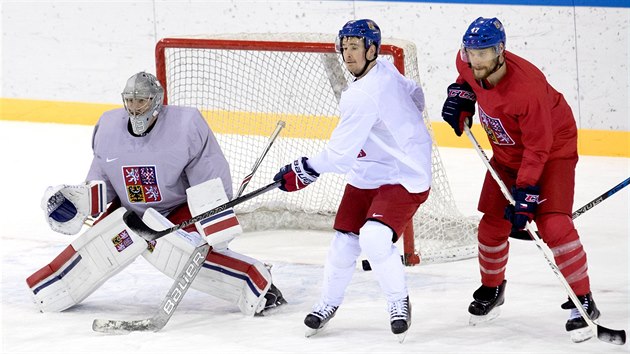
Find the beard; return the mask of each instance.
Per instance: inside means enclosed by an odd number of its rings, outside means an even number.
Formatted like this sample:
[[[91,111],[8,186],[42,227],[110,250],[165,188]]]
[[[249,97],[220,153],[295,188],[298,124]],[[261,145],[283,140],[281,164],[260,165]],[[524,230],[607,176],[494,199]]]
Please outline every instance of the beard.
[[[484,80],[486,79],[492,74],[498,70],[500,66],[499,63],[499,58],[496,58],[492,63],[490,66],[485,66],[474,68],[476,67],[471,67],[472,71],[473,71],[473,75],[476,80]]]

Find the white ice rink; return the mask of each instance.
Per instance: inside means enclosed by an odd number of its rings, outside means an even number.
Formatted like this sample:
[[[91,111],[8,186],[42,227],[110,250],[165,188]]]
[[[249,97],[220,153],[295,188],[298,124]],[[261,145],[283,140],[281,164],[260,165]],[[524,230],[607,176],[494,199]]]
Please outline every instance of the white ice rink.
[[[48,185],[79,183],[85,177],[91,158],[91,127],[0,121],[0,196],[0,237],[2,257],[2,349],[4,353],[378,353],[628,353],[629,345],[616,346],[593,339],[581,344],[572,343],[563,328],[569,312],[559,308],[567,297],[564,289],[532,242],[512,240],[507,275],[506,301],[500,317],[492,323],[476,327],[468,326],[467,307],[479,282],[477,259],[407,268],[408,283],[413,309],[413,324],[403,345],[390,332],[385,302],[371,273],[358,269],[348,290],[345,302],[324,332],[313,338],[305,338],[303,319],[319,296],[323,265],[331,233],[287,231],[244,234],[231,243],[231,249],[273,264],[274,283],[282,290],[289,303],[283,310],[266,317],[246,318],[234,306],[194,290],[189,291],[165,328],[157,333],[135,333],[121,336],[96,333],[90,328],[94,318],[141,319],[153,314],[172,282],[140,257],[125,270],[108,281],[79,306],[62,313],[39,313],[31,301],[25,279],[60,253],[73,238],[49,231],[39,206],[41,196]],[[592,290],[601,313],[600,323],[609,328],[629,330],[629,188],[625,188],[575,220],[588,256]],[[476,202],[485,168],[473,149],[440,149],[456,200],[464,215],[475,215]],[[575,209],[583,205],[629,176],[630,159],[583,156],[578,164]],[[258,174],[255,179],[272,179]]]

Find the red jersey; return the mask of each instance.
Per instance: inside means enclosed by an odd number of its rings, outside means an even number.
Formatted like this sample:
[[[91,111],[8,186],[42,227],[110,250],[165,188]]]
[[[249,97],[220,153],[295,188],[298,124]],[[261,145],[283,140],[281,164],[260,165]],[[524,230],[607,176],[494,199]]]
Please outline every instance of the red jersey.
[[[488,89],[481,86],[480,82],[474,79],[473,74],[467,63],[463,62],[458,53],[456,61],[456,66],[459,73],[458,83],[468,82],[477,96],[479,119],[490,140],[493,152],[493,159],[502,166],[517,173],[516,186],[521,187],[537,185],[546,162],[551,159],[573,158],[577,157],[577,130],[575,120],[570,107],[562,95],[549,84],[541,71],[528,61],[510,52],[505,51],[506,74],[496,86]]]

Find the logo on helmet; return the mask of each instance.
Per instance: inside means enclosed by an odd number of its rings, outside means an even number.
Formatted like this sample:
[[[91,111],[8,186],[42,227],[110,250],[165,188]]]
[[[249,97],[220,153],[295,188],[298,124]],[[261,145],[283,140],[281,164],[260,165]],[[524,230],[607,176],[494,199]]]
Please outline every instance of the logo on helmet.
[[[342,39],[345,37],[354,37],[363,38],[366,50],[370,45],[375,44],[378,53],[380,48],[381,40],[381,34],[379,26],[373,21],[369,19],[360,19],[358,20],[352,20],[346,23],[339,32],[336,41],[336,48],[338,52],[341,52],[340,44]]]
[[[505,47],[506,37],[503,25],[497,18],[486,18],[480,17],[471,23],[464,35],[462,41],[462,47],[469,49],[480,49],[498,46],[502,42]]]

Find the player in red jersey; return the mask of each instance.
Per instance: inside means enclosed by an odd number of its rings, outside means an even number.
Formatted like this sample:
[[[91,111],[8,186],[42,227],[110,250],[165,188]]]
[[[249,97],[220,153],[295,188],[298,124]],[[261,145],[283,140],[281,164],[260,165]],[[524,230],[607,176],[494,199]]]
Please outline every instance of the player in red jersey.
[[[442,110],[443,119],[451,125],[458,136],[462,134],[465,124],[471,125],[477,102],[480,122],[487,134],[493,150],[491,164],[511,191],[516,202],[514,207],[510,205],[489,173],[486,174],[477,209],[483,213],[478,232],[478,256],[482,285],[473,295],[474,300],[470,305],[471,323],[492,319],[498,315],[499,306],[504,303],[505,277],[509,246],[508,237],[510,232],[524,229],[526,222],[535,220],[542,238],[551,249],[558,267],[592,319],[597,319],[600,313],[592,299],[588,273],[587,257],[571,218],[571,209],[573,204],[575,168],[578,160],[576,124],[571,109],[562,95],[551,86],[538,68],[523,58],[505,50],[506,38],[503,25],[497,18],[479,18],[471,23],[464,35],[461,49],[455,61],[459,75],[456,81],[448,87],[448,95]],[[584,341],[593,335],[572,302],[568,301],[561,308],[573,310],[565,326],[574,341]]]

